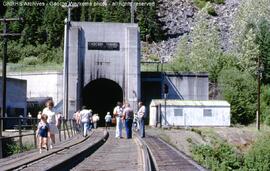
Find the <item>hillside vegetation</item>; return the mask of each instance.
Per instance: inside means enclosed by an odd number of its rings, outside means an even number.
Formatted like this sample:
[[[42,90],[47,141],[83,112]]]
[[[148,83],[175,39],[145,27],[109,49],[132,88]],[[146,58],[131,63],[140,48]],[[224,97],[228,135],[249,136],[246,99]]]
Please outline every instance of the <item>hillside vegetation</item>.
[[[270,130],[268,126],[263,127],[261,132],[257,131],[254,125],[247,127],[221,128],[200,128],[178,129],[164,130],[156,128],[152,129],[151,128],[147,129],[147,133],[153,135],[160,137],[162,139],[189,156],[206,168],[215,171],[248,171],[252,170],[261,171],[267,171],[270,167],[270,161],[269,154],[270,150],[269,146],[270,142]]]

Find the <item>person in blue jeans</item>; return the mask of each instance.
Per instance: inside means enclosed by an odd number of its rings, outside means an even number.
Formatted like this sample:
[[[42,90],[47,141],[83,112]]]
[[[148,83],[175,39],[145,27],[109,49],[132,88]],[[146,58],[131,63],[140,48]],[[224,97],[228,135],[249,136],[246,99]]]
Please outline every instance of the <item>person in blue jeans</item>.
[[[91,114],[91,110],[87,110],[85,106],[83,106],[81,111],[80,112],[80,118],[83,130],[83,136],[86,137],[87,135],[87,133],[89,129],[89,125]]]
[[[128,102],[125,106],[125,108],[123,112],[123,118],[125,119],[125,123],[126,133],[127,139],[133,138],[132,137],[132,130],[133,116],[134,112],[133,112],[132,108],[131,108],[129,103]]]
[[[145,113],[146,112],[145,109],[146,111],[144,104],[143,106],[143,102],[140,101],[138,105],[139,105],[139,109],[137,113],[139,121],[139,127],[140,137],[143,138],[145,137],[145,123],[144,125]]]

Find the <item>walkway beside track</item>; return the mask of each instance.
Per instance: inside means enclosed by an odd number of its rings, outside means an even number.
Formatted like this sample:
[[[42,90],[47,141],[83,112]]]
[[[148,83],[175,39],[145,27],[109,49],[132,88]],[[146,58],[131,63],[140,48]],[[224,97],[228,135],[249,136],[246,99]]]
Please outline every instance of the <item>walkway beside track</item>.
[[[112,131],[109,131],[109,137],[105,144],[99,148],[96,152],[87,158],[77,166],[71,170],[84,170],[107,171],[112,170],[123,171],[138,171],[138,170],[142,171],[143,169],[143,158],[141,154],[140,147],[137,143],[135,137],[131,139],[117,139],[113,136],[115,136],[115,131],[110,130]]]

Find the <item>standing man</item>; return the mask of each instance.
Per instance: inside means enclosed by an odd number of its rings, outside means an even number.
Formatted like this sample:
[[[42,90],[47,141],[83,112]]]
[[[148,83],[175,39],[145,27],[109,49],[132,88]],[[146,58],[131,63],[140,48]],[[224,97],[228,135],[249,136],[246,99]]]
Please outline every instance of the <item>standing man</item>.
[[[143,138],[145,137],[145,126],[144,122],[145,116],[145,109],[146,111],[144,104],[143,106],[143,102],[140,101],[138,105],[139,105],[138,115],[140,130],[139,128],[140,133],[140,137]]]
[[[122,121],[122,117],[123,113],[122,104],[121,102],[117,102],[117,106],[114,108],[113,115],[115,116],[116,120],[116,133],[115,137],[118,138],[123,138],[122,135],[122,126],[123,128]]]
[[[131,108],[129,103],[126,103],[125,108],[123,114],[124,114],[123,117],[125,119],[125,123],[126,133],[127,139],[133,138],[132,137],[132,130],[133,116],[134,112],[133,112],[132,108]]]

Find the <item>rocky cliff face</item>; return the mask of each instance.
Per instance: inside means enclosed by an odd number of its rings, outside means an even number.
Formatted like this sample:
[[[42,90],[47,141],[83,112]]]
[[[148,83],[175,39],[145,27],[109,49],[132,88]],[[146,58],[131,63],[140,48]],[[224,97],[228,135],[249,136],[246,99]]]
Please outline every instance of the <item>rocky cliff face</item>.
[[[161,58],[163,57],[166,61],[170,60],[175,54],[179,40],[180,40],[182,35],[187,34],[191,31],[195,23],[194,18],[197,13],[199,9],[195,5],[192,0],[160,0],[160,7],[158,13],[160,20],[163,24],[163,29],[167,35],[167,39],[157,43],[154,42],[150,44],[143,42],[142,47],[144,50],[143,54],[143,58],[146,58],[150,55],[155,55]],[[208,19],[212,22],[216,23],[219,28],[221,34],[222,46],[224,50],[228,50],[230,47],[230,43],[229,39],[230,33],[230,26],[232,22],[233,15],[237,9],[239,5],[241,0],[225,0],[225,4],[215,4],[214,9],[216,10],[217,16],[210,16],[206,19]]]

